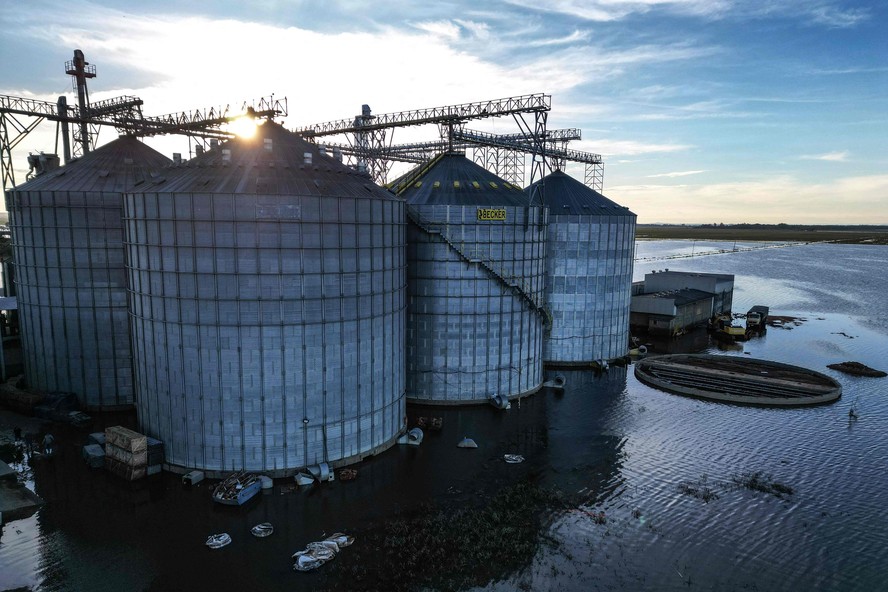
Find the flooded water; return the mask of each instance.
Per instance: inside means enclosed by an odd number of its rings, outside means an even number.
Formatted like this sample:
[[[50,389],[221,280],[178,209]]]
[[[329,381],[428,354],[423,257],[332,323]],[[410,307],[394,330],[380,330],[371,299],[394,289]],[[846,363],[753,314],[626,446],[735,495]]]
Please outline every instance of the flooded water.
[[[3,526],[0,535],[0,590],[295,590],[454,589],[453,580],[475,590],[878,590],[888,582],[888,516],[888,379],[850,377],[825,368],[828,363],[854,360],[888,371],[887,246],[813,245],[744,250],[745,245],[683,241],[639,242],[635,278],[660,268],[735,274],[734,311],[744,312],[753,304],[768,304],[773,314],[798,317],[791,329],[774,328],[734,350],[720,351],[704,335],[687,335],[677,347],[798,364],[833,376],[843,385],[843,397],[832,405],[794,409],[767,409],[712,403],[659,392],[635,381],[631,365],[597,376],[591,371],[568,371],[565,393],[540,392],[507,410],[409,408],[410,421],[421,415],[443,417],[443,430],[428,433],[420,447],[398,446],[358,465],[359,478],[288,493],[284,480],[242,509],[211,504],[207,484],[185,489],[174,475],[166,475],[131,484],[85,466],[79,456],[85,433],[60,430],[60,456],[23,467],[30,484],[48,503],[34,515]],[[355,534],[357,541],[314,573],[292,572],[290,554],[335,530]],[[521,499],[494,497],[523,483],[558,496],[542,503],[540,519],[528,523],[514,515],[488,534],[476,527],[495,520]],[[752,474],[790,489],[769,493],[742,486]],[[486,566],[468,561],[490,539],[501,549]],[[215,532],[229,532],[234,542],[220,550],[207,550],[203,540]],[[265,540],[251,537],[249,527],[266,520],[276,528]],[[411,557],[435,557],[427,548],[437,546],[440,559],[409,570]],[[501,458],[509,452],[525,456],[524,464],[506,464]],[[465,435],[480,445],[472,451],[455,447]],[[461,538],[445,533],[448,520],[467,533]]]

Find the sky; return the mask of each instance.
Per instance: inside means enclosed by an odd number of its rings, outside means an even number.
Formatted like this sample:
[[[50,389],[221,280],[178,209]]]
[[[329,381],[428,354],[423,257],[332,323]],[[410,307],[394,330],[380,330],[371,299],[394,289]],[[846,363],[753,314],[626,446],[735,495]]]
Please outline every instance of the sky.
[[[604,156],[604,195],[637,213],[639,223],[690,223],[887,224],[888,212],[888,4],[847,0],[446,0],[435,1],[279,0],[229,1],[31,0],[0,3],[0,94],[54,101],[63,93],[76,103],[64,65],[79,48],[98,72],[88,83],[92,102],[127,94],[142,97],[146,116],[231,104],[272,95],[288,99],[287,128],[354,117],[366,103],[378,114],[537,93],[553,96],[548,128],[581,128],[583,138],[569,147]],[[55,124],[45,122],[19,144],[13,154],[17,182],[23,182],[28,152],[55,151]],[[395,130],[393,143],[437,139],[434,127]],[[472,123],[470,127],[500,133],[518,131],[513,119],[495,118]],[[189,151],[180,138],[159,138],[147,142],[166,154]],[[101,131],[100,144],[116,138],[111,128]],[[567,170],[582,181],[584,169],[576,164]]]

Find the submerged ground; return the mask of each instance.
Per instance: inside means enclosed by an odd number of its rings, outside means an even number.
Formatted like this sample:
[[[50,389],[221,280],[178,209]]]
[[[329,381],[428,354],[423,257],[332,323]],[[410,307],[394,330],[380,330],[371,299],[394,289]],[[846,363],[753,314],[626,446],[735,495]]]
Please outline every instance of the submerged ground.
[[[647,263],[687,255],[668,264],[673,269],[736,274],[734,310],[744,311],[754,304],[768,304],[773,313],[796,319],[757,338],[721,351],[705,332],[664,343],[648,342],[654,351],[697,351],[790,362],[828,374],[843,384],[843,397],[833,404],[802,409],[765,409],[707,402],[656,391],[636,381],[631,368],[568,372],[565,392],[540,392],[503,412],[488,406],[460,409],[408,408],[411,426],[424,416],[442,416],[443,430],[427,433],[421,447],[399,446],[357,465],[358,478],[300,490],[284,479],[244,508],[230,508],[211,503],[207,483],[188,489],[173,474],[129,484],[85,465],[79,453],[88,431],[52,427],[59,443],[59,457],[17,465],[24,479],[47,503],[32,516],[4,525],[0,534],[0,588],[44,591],[243,590],[594,590],[876,590],[888,580],[888,552],[884,544],[888,498],[888,402],[885,378],[852,377],[826,368],[827,364],[855,360],[885,371],[888,358],[887,247],[820,244],[771,249],[704,241],[646,241],[638,244],[636,280],[650,270]],[[289,556],[310,542],[337,531],[355,534],[357,542],[314,573],[293,573]],[[214,532],[229,532],[234,542],[221,550],[209,551],[203,541]],[[249,527],[266,520],[276,527],[267,539],[252,538]],[[474,437],[480,448],[470,450],[455,447],[464,436]],[[503,454],[522,454],[526,462],[505,464]],[[93,429],[127,420],[101,417]]]

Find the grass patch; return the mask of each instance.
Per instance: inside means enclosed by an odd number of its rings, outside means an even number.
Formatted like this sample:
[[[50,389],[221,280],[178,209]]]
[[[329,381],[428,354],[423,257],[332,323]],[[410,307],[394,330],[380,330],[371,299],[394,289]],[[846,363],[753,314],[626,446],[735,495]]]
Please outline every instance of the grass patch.
[[[735,485],[751,490],[772,495],[781,499],[792,495],[794,491],[792,487],[774,480],[772,476],[761,471],[746,473],[733,476],[732,480]]]
[[[689,481],[684,481],[678,484],[678,488],[679,492],[701,500],[706,503],[716,500],[720,497],[715,490],[708,482],[707,476],[703,475],[700,480],[695,482]]]
[[[450,508],[427,504],[408,516],[397,517],[372,530],[357,534],[358,543],[349,549],[350,561],[330,562],[332,579],[347,581],[349,590],[402,590],[435,589],[457,590],[486,584],[493,579],[499,579],[529,563],[541,543],[541,533],[545,511],[565,507],[560,494],[530,483],[521,483],[504,490],[481,505],[475,504]],[[335,584],[328,589],[338,589]]]

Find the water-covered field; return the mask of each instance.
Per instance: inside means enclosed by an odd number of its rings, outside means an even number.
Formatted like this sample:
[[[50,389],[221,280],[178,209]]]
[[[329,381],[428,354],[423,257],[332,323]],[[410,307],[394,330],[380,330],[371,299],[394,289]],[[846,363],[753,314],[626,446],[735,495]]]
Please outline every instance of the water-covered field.
[[[681,241],[647,241],[637,244],[636,277],[664,268],[736,274],[734,310],[742,313],[754,304],[767,304],[773,313],[799,319],[725,352],[710,346],[707,336],[686,336],[679,346],[728,355],[758,357],[802,365],[836,377],[845,393],[835,404],[812,408],[766,409],[712,403],[659,392],[637,382],[630,368],[614,368],[599,377],[590,371],[568,371],[565,393],[541,392],[502,412],[490,407],[463,409],[409,408],[409,417],[440,416],[444,421],[442,432],[428,432],[420,447],[399,446],[358,465],[358,479],[289,492],[286,481],[241,509],[212,505],[206,484],[185,489],[172,474],[130,485],[86,466],[80,459],[81,431],[59,431],[60,456],[20,467],[47,504],[33,516],[4,525],[0,534],[0,590],[394,590],[400,589],[555,590],[879,590],[888,580],[888,552],[885,545],[888,461],[888,380],[847,376],[825,368],[828,363],[855,360],[888,371],[887,247],[859,245],[813,245],[745,250],[743,245]],[[314,573],[293,573],[289,556],[310,541],[339,530],[356,536],[357,541]],[[234,542],[220,550],[208,551],[203,542],[213,532],[229,532]],[[252,538],[249,527],[267,521],[276,526],[272,537]],[[465,435],[480,445],[474,451],[455,447]],[[521,465],[502,462],[508,452],[526,457]],[[682,252],[693,257],[666,259]]]

